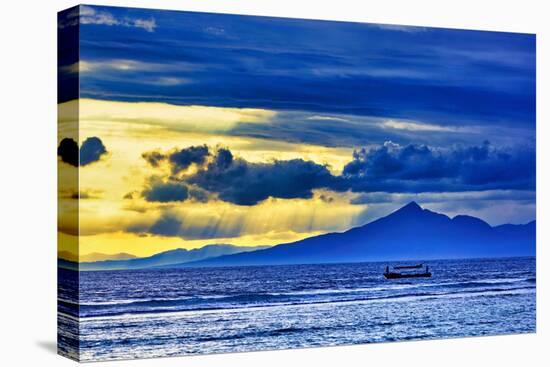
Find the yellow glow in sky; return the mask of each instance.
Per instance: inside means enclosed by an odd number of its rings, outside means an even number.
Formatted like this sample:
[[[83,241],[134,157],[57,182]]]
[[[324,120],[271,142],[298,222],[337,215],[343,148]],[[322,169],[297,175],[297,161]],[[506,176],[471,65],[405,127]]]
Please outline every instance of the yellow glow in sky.
[[[142,153],[154,150],[165,152],[205,144],[213,148],[220,147],[229,148],[234,155],[250,162],[266,162],[299,158],[327,165],[334,174],[339,174],[353,153],[347,148],[335,148],[223,134],[241,123],[268,124],[277,112],[263,109],[244,109],[201,106],[175,106],[163,103],[147,103],[115,102],[80,99],[79,104],[79,134],[80,144],[89,137],[100,137],[108,152],[99,161],[79,168],[81,200],[79,206],[80,256],[96,252],[108,254],[123,252],[139,256],[145,256],[175,248],[194,248],[216,243],[228,243],[247,246],[268,245],[293,241],[321,233],[347,230],[366,206],[348,204],[353,194],[316,191],[313,199],[268,199],[253,206],[241,206],[214,199],[206,203],[191,201],[164,203],[146,202],[140,194],[153,175],[165,181],[170,173],[169,166],[153,168],[142,157]],[[167,215],[181,221],[181,233],[176,236],[165,236],[140,233],[139,228],[149,228],[160,218]],[[74,111],[75,100],[60,105],[59,112],[60,125],[70,126],[71,114],[64,111]],[[196,235],[205,227],[210,237]]]

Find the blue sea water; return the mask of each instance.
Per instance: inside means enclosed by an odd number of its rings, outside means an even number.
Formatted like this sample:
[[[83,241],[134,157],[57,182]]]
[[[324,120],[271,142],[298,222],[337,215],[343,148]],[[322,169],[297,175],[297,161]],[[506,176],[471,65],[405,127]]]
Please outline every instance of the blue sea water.
[[[408,340],[534,332],[536,325],[536,278],[534,258],[446,260],[424,262],[434,275],[430,278],[387,280],[382,276],[386,263],[365,263],[149,270],[81,272],[60,269],[59,312],[59,347],[61,352],[76,357],[79,348],[81,361],[136,358],[324,346]]]

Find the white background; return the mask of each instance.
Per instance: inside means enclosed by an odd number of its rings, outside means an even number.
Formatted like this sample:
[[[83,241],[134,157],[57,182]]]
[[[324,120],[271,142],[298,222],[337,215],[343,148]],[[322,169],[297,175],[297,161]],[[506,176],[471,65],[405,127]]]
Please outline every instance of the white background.
[[[35,366],[68,365],[76,363],[55,355],[56,320],[56,12],[78,3],[72,1],[50,0],[36,2],[9,0],[3,2],[1,19],[0,68],[0,272],[0,364],[4,366],[23,365]],[[546,364],[550,353],[549,294],[548,208],[549,108],[548,78],[550,69],[548,12],[544,8],[545,1],[421,0],[387,1],[341,0],[324,2],[299,0],[143,1],[94,1],[98,4],[340,20],[537,33],[537,103],[538,107],[537,130],[538,181],[537,216],[538,232],[537,255],[537,334],[384,344],[272,352],[262,352],[101,363],[95,366],[162,366],[166,365],[207,366],[343,366],[391,366],[400,365],[429,367],[434,366],[537,366]]]

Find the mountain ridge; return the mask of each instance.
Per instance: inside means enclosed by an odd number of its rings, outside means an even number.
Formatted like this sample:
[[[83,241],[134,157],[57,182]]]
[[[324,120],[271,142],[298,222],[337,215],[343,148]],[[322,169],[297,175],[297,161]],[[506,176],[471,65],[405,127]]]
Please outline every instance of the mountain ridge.
[[[126,259],[122,260],[104,260],[100,261],[73,263],[70,267],[85,271],[100,270],[120,270],[141,269],[174,264],[179,264],[192,261],[197,261],[211,257],[216,257],[227,254],[232,254],[249,251],[252,251],[265,248],[265,246],[261,246],[251,247],[226,244],[210,244],[202,247],[188,250],[182,248],[165,251],[147,257]],[[66,259],[61,263],[67,266]]]
[[[307,238],[299,241],[277,245],[269,248],[241,254],[227,255],[175,266],[173,267],[208,266],[232,266],[348,262],[429,259],[444,258],[530,256],[535,255],[536,250],[535,246],[536,225],[534,221],[521,225],[507,224],[493,227],[481,219],[472,216],[460,215],[452,217],[423,208],[414,201],[389,214],[364,225],[341,232],[329,233]]]

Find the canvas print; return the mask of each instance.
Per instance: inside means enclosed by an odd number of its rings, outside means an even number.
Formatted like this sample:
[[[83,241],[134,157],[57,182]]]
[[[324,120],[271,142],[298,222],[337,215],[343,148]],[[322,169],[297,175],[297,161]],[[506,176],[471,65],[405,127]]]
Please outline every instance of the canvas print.
[[[81,5],[59,13],[58,127],[59,206],[58,247],[58,346],[60,354],[81,361],[108,360],[282,349],[536,332],[536,276],[535,35],[527,34]]]

